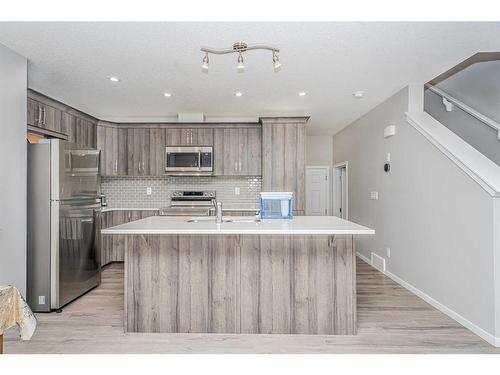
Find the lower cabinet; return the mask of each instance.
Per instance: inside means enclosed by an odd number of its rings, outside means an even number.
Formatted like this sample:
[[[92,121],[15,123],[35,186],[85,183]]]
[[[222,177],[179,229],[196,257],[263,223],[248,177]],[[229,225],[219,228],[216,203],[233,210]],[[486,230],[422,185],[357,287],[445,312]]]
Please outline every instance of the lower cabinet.
[[[114,210],[110,211],[102,212],[102,220],[101,227],[103,229],[122,224],[148,217],[158,215],[158,210]],[[124,261],[124,253],[125,249],[124,240],[124,236],[113,236],[101,235],[101,267],[111,262]]]

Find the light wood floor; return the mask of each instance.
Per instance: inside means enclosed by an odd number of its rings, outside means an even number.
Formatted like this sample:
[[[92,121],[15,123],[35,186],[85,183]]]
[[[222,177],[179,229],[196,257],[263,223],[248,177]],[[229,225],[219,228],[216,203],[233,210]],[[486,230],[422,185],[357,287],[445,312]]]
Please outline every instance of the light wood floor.
[[[122,327],[123,315],[123,265],[118,263],[111,264],[103,270],[102,285],[66,307],[61,314],[37,314],[38,329],[31,341],[21,342],[17,340],[15,330],[11,330],[6,334],[5,353],[500,353],[500,349],[495,348],[455,322],[359,259],[357,263],[358,319],[358,336],[252,335],[196,334],[125,334]]]

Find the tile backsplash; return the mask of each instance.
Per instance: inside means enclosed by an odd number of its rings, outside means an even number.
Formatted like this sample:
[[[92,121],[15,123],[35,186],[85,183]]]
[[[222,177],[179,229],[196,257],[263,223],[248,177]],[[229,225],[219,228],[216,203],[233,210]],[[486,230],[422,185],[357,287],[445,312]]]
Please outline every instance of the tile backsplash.
[[[254,209],[258,206],[259,194],[261,190],[261,176],[231,177],[196,176],[132,177],[101,177],[101,192],[106,195],[109,208],[157,208],[169,206],[171,193],[177,190],[183,190],[216,191],[216,196],[226,207],[243,209],[248,208]],[[147,195],[147,187],[152,188],[152,195]],[[241,194],[235,195],[235,188],[239,188]]]

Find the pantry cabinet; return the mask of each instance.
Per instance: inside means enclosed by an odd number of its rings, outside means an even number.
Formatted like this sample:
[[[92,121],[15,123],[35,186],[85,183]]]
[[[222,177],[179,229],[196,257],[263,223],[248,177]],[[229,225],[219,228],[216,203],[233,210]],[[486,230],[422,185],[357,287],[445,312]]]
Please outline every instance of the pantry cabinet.
[[[295,214],[300,215],[305,211],[305,156],[306,124],[309,117],[295,117],[291,118],[261,118],[262,126],[262,157],[264,161],[262,164],[262,191],[289,191],[294,193],[294,206]]]

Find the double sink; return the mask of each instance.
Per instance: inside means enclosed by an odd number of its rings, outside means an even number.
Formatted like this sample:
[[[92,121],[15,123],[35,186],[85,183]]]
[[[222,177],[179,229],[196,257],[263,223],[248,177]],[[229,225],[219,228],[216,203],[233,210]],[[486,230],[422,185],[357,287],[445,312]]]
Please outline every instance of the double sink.
[[[222,223],[257,223],[261,221],[260,219],[256,218],[244,218],[232,217],[234,218],[228,217],[230,218],[224,218],[222,219]],[[192,223],[203,222],[216,222],[216,217],[194,217],[187,220],[185,221],[188,222]]]

